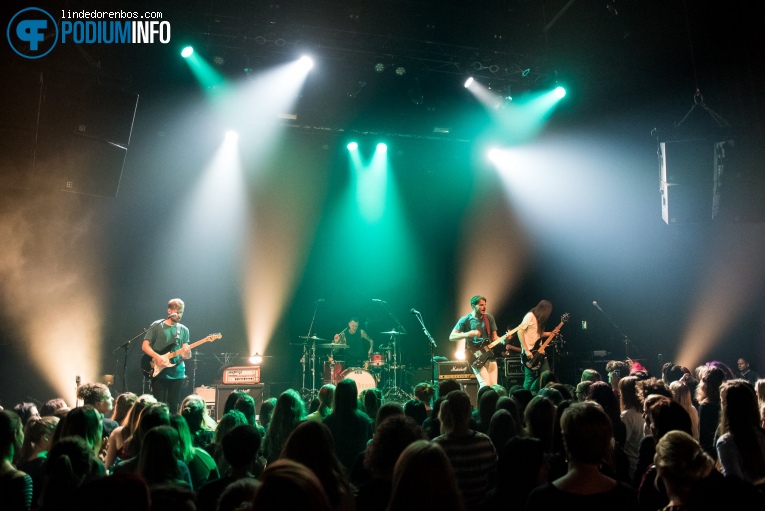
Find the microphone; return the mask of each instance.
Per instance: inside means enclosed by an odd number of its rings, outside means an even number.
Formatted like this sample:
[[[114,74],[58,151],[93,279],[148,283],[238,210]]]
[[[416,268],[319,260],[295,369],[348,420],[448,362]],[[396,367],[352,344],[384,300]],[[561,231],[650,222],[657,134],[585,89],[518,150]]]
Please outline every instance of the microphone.
[[[175,312],[173,313],[169,315],[168,315],[166,319],[170,319],[179,315],[177,312]]]
[[[410,313],[416,315],[420,315],[420,312],[413,308],[410,311]]]
[[[602,310],[598,304],[597,301],[593,301],[592,303],[596,308],[602,312]]]

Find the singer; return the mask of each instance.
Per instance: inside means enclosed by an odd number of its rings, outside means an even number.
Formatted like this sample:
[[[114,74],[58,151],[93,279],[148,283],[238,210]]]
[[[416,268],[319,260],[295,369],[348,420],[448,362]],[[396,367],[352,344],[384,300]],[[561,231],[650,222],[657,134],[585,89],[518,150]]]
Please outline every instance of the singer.
[[[184,313],[185,304],[180,298],[170,299],[167,306],[167,318],[154,321],[147,330],[142,345],[142,351],[153,360],[156,365],[165,368],[151,380],[151,392],[158,401],[166,403],[171,413],[177,413],[180,395],[185,379],[185,365],[183,360],[191,357],[189,346],[189,328],[179,323]],[[167,361],[160,355],[183,348],[182,354]]]
[[[346,353],[344,353],[346,367],[363,367],[368,363],[369,359],[373,352],[373,341],[364,330],[358,328],[360,323],[356,317],[352,317],[349,322],[347,328],[334,336],[334,342],[347,345]]]
[[[493,341],[497,340],[497,328],[494,316],[486,312],[487,302],[485,297],[477,295],[471,298],[470,303],[473,311],[469,314],[460,318],[449,337],[449,341],[458,341],[464,339],[466,344],[466,351],[473,345],[479,345],[486,339]],[[471,368],[475,375],[480,387],[495,385],[498,381],[498,367],[494,353],[490,351],[488,361],[478,369],[471,364]]]

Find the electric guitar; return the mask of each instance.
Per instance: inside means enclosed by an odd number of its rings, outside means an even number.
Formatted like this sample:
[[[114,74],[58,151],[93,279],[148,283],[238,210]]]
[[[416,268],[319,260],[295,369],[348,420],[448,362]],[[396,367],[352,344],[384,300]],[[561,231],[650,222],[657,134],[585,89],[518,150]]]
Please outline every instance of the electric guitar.
[[[569,313],[564,313],[561,318],[560,322],[550,334],[545,342],[540,345],[541,338],[537,340],[533,348],[531,358],[525,353],[521,353],[521,360],[524,365],[531,370],[534,371],[538,370],[546,355],[542,353],[553,339],[557,336],[564,323],[568,321],[569,317]]]
[[[174,345],[170,345],[165,353],[159,353],[161,358],[169,365],[165,366],[159,366],[151,356],[144,354],[141,361],[141,368],[146,377],[155,378],[165,369],[178,365],[169,361],[182,353],[184,349],[180,349],[175,351],[170,351]],[[222,334],[217,333],[215,334],[211,334],[204,338],[189,345],[189,349],[193,349],[202,344],[209,342],[213,342],[222,337]]]
[[[477,369],[483,367],[491,355],[491,351],[494,347],[503,342],[509,337],[513,335],[520,327],[520,325],[512,330],[508,330],[506,334],[493,341],[489,339],[480,338],[476,338],[473,342],[474,345],[469,348],[466,348],[466,352],[470,353],[473,358],[471,365]],[[522,349],[511,345],[506,347],[515,351],[521,352]]]

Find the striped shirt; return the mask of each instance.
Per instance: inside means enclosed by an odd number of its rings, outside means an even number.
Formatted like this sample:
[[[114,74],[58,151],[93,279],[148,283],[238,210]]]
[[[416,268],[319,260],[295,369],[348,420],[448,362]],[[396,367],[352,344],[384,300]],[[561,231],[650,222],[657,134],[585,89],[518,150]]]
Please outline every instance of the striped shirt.
[[[481,508],[485,502],[487,491],[494,487],[497,465],[497,456],[495,448],[487,435],[476,431],[472,431],[467,437],[456,438],[449,435],[440,435],[433,440],[441,445],[452,464],[465,507],[468,511]]]

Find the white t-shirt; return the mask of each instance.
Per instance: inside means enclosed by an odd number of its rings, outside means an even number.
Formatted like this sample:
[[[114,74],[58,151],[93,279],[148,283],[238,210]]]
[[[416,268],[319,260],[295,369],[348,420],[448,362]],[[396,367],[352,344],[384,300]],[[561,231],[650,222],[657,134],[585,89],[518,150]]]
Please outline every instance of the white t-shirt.
[[[528,312],[524,317],[519,330],[523,332],[525,343],[529,348],[533,348],[534,345],[539,338],[537,318],[532,312]],[[521,343],[524,352],[526,352],[525,346]]]

